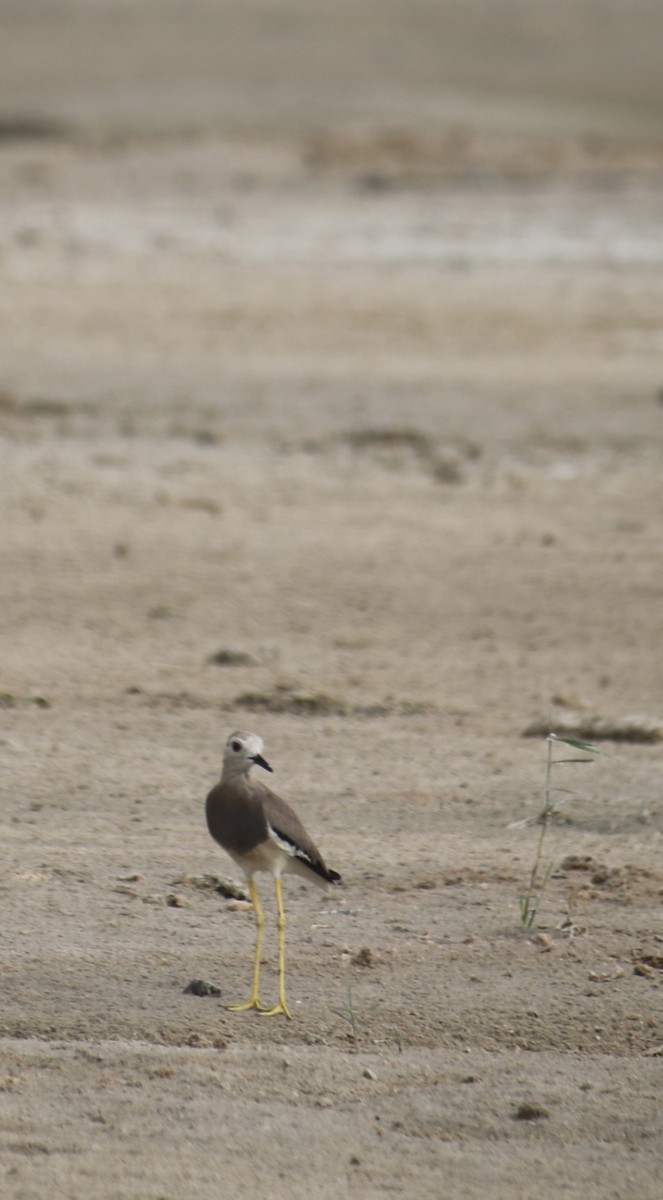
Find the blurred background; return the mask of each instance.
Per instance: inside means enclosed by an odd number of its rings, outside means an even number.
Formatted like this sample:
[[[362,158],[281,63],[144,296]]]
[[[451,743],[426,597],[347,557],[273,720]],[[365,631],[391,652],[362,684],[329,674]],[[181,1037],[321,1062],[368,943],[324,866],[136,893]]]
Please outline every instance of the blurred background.
[[[487,129],[597,134],[644,138],[661,136],[663,85],[659,51],[663,40],[663,7],[655,0],[388,0],[180,0],[3,0],[0,88],[0,113],[4,121],[43,118],[79,130],[141,132],[279,129],[302,130],[357,121],[436,130],[458,122]]]

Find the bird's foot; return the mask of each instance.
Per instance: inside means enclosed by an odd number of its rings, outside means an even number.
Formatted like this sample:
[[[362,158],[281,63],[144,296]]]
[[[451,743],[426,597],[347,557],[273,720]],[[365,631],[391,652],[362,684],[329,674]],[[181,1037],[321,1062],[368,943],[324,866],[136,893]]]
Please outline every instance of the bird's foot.
[[[269,1009],[260,1008],[260,1014],[264,1016],[272,1016],[281,1014],[285,1016],[289,1019],[292,1019],[292,1015],[287,1006],[284,998],[281,998],[276,1005]]]
[[[250,998],[247,1002],[241,1003],[226,1004],[224,1007],[229,1011],[240,1012],[255,1009],[262,1013],[266,1013],[269,1011],[262,1003],[259,998],[256,996]]]

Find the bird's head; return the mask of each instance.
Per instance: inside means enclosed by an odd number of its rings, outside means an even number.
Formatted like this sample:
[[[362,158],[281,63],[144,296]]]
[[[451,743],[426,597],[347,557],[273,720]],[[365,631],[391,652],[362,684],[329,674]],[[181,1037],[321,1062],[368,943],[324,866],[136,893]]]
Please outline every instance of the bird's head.
[[[272,768],[262,755],[263,741],[258,735],[239,731],[231,734],[225,745],[224,752],[224,769],[236,773],[247,773],[254,764],[260,766],[267,771],[272,772]]]

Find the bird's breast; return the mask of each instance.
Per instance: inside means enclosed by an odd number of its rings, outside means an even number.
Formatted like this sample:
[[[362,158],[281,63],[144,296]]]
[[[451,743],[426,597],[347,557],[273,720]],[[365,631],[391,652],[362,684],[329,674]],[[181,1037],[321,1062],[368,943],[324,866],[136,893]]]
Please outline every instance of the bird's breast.
[[[246,855],[267,838],[267,824],[262,805],[240,781],[227,784],[219,783],[209,794],[206,801],[206,814],[208,826],[211,836],[226,850],[232,854]]]

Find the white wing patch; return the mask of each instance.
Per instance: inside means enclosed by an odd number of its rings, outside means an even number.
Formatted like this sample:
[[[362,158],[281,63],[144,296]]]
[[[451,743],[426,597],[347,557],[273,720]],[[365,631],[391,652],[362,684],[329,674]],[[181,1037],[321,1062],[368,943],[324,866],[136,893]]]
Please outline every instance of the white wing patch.
[[[269,825],[268,827],[269,837],[280,849],[291,857],[312,865],[313,861],[310,856],[294,843],[285,838]]]

